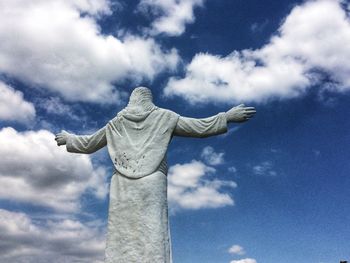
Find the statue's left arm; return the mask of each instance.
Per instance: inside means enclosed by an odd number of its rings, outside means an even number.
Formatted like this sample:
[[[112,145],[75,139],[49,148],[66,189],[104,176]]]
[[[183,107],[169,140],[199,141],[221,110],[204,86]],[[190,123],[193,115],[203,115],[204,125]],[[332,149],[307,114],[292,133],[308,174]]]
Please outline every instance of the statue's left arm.
[[[227,131],[227,123],[225,113],[220,113],[211,117],[198,119],[185,117],[180,116],[177,123],[173,134],[176,136],[188,137],[192,137],[203,138],[224,133]]]
[[[89,154],[94,152],[106,146],[107,142],[106,136],[105,127],[104,127],[91,135],[76,135],[68,133],[64,131],[57,134],[55,139],[57,142],[58,146],[66,144],[66,147],[68,152]]]
[[[247,107],[242,104],[240,106],[234,107],[227,112],[223,112],[211,117],[198,119],[194,118],[183,117],[179,117],[178,121],[173,133],[175,136],[203,138],[216,135],[222,134],[227,132],[227,124],[231,122],[244,122],[250,119],[256,112],[255,107]]]

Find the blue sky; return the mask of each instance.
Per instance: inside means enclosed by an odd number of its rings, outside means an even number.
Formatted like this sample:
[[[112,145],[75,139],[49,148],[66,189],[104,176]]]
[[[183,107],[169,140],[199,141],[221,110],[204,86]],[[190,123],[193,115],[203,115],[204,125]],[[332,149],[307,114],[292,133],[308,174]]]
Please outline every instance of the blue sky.
[[[105,149],[91,155],[70,154],[55,144],[54,135],[62,129],[78,134],[89,134],[101,127],[126,105],[128,96],[134,87],[147,86],[153,90],[155,104],[175,111],[184,116],[207,117],[242,103],[256,107],[257,113],[253,120],[243,124],[230,124],[229,134],[204,139],[174,138],[168,152],[170,218],[174,263],[200,263],[329,263],[350,260],[350,195],[349,107],[350,103],[350,5],[348,1],[334,0],[295,1],[221,0],[114,0],[20,0],[0,2],[0,262],[102,262],[107,218],[109,180],[112,174],[112,165]]]

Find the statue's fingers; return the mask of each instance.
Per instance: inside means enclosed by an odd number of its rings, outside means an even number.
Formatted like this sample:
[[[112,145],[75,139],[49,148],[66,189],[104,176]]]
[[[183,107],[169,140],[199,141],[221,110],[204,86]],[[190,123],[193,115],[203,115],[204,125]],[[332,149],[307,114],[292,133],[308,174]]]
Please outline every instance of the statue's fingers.
[[[248,111],[250,112],[245,112],[245,115],[251,116],[255,115],[256,112],[252,111]]]
[[[245,107],[245,110],[255,110],[255,107]]]

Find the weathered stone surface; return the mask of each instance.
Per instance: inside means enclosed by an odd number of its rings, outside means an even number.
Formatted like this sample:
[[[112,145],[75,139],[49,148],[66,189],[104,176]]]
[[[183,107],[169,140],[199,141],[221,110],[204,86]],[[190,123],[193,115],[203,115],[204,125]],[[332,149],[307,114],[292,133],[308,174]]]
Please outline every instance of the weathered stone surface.
[[[56,139],[58,145],[66,145],[67,151],[77,153],[92,153],[107,145],[115,170],[111,181],[108,225],[105,263],[128,263],[132,262],[155,263],[171,263],[171,249],[168,225],[167,180],[166,152],[172,136],[197,137],[201,138],[221,134],[227,132],[227,122],[244,122],[254,115],[256,109],[239,105],[226,112],[208,118],[198,119],[183,117],[169,110],[156,107],[152,101],[152,95],[149,89],[142,87],[135,89],[132,93],[127,107],[121,111],[104,127],[92,135],[86,135],[80,136],[63,132],[57,134]]]

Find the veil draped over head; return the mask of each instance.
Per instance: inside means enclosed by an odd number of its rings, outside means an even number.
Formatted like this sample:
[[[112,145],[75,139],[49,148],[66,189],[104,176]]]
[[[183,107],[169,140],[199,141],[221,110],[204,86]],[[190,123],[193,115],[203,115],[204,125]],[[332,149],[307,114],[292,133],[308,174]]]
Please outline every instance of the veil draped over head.
[[[139,87],[134,89],[130,96],[128,105],[121,111],[118,115],[125,117],[127,119],[134,121],[139,121],[143,120],[153,111],[158,108],[153,104],[153,98],[152,93],[150,89],[145,87]]]
[[[124,176],[131,178],[140,178],[154,173],[158,168],[163,167],[166,174],[166,165],[160,166],[165,157],[167,149],[179,117],[179,115],[169,110],[156,107],[152,101],[152,93],[150,89],[144,87],[140,87],[133,90],[130,97],[128,105],[113,118],[107,125],[106,132],[108,150],[111,158],[117,171]]]

